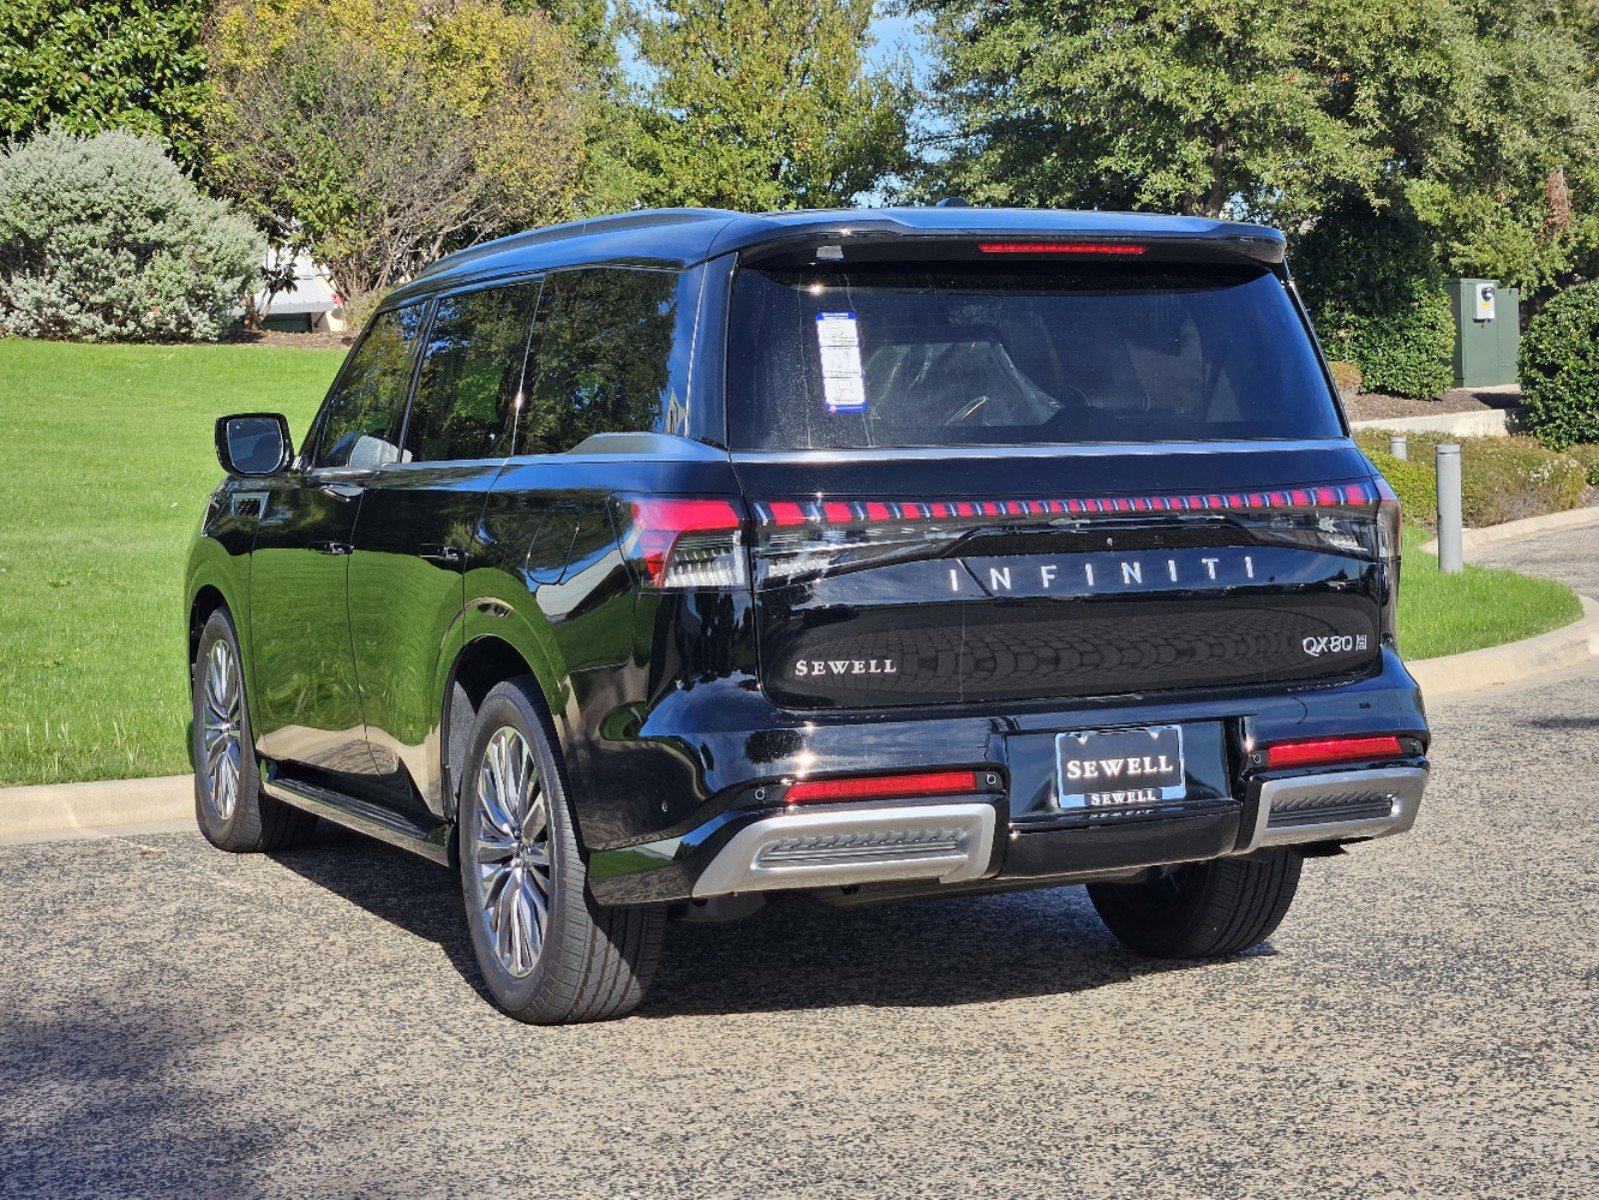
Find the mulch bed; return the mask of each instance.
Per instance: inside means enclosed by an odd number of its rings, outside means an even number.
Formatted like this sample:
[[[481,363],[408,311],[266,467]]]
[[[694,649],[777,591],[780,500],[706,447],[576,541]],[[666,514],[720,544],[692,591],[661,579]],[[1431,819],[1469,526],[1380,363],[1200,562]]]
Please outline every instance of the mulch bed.
[[[1431,416],[1464,412],[1514,408],[1521,402],[1520,392],[1494,392],[1453,389],[1439,399],[1431,401],[1410,399],[1380,394],[1366,394],[1344,397],[1344,404],[1351,420],[1391,419],[1405,417]]]
[[[325,332],[303,333],[269,330],[250,332],[236,327],[219,339],[225,343],[309,349],[334,349],[347,350],[353,342],[353,333],[329,333]]]

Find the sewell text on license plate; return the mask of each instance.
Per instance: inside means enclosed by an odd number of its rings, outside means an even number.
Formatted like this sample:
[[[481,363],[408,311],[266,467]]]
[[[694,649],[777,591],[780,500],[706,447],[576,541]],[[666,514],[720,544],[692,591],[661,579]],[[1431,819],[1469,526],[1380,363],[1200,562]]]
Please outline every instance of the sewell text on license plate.
[[[1073,731],[1056,735],[1056,802],[1061,809],[1090,810],[1113,810],[1181,800],[1185,794],[1182,730],[1177,724],[1141,728]]]

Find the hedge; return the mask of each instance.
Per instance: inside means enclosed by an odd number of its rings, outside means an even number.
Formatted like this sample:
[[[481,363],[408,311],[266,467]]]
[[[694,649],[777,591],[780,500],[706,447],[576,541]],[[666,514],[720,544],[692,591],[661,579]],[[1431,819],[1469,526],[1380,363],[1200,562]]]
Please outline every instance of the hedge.
[[[1407,519],[1430,527],[1436,524],[1435,446],[1441,442],[1454,439],[1461,447],[1463,517],[1467,526],[1480,527],[1578,506],[1585,493],[1587,482],[1585,466],[1570,455],[1554,452],[1527,437],[1472,437],[1451,439],[1432,433],[1407,433],[1411,458],[1399,460],[1386,453],[1390,433],[1382,430],[1359,430],[1355,438],[1400,498]]]
[[[1455,336],[1452,308],[1447,293],[1429,283],[1418,283],[1408,296],[1398,294],[1390,311],[1365,316],[1354,322],[1347,336],[1348,353],[1360,367],[1364,387],[1371,392],[1433,400],[1452,388],[1454,378],[1452,360]]]
[[[1329,371],[1341,395],[1348,396],[1358,395],[1362,390],[1363,381],[1359,366],[1349,361],[1334,359],[1328,362]]]
[[[1520,345],[1520,378],[1525,395],[1523,417],[1526,427],[1547,445],[1560,450],[1574,443],[1599,442],[1599,280],[1569,288],[1546,303],[1528,325]]]
[[[1393,210],[1375,211],[1362,201],[1352,201],[1294,239],[1291,257],[1298,282],[1330,359],[1354,361],[1362,374],[1364,390],[1425,399],[1436,398],[1453,385],[1454,324],[1432,233],[1410,214]]]

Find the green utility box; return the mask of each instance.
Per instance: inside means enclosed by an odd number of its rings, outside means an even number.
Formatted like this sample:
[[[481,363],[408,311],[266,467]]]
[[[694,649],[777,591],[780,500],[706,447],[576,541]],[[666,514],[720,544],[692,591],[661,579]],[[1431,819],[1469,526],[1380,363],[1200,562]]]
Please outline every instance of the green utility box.
[[[1484,387],[1517,382],[1519,342],[1519,293],[1517,289],[1500,287],[1495,279],[1455,279],[1447,283],[1455,322],[1454,377],[1456,387]]]

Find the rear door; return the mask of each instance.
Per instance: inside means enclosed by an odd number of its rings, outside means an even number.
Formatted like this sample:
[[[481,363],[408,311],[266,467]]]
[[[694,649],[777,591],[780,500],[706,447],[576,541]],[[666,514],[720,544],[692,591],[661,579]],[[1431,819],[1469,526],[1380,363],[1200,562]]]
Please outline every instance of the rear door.
[[[772,699],[794,710],[1033,702],[1275,685],[1350,676],[1373,669],[1380,653],[1386,589],[1378,540],[1378,498],[1369,466],[1349,440],[1302,320],[1277,275],[1247,263],[1075,259],[1027,250],[999,261],[862,265],[852,269],[741,270],[734,281],[727,390],[734,459],[756,523],[754,562],[761,678]]]
[[[510,450],[523,395],[530,334],[541,285],[533,280],[439,296],[421,354],[416,386],[397,461],[385,465],[367,485],[355,531],[349,590],[352,646],[369,746],[391,801],[401,806],[432,806],[443,815],[436,738],[440,721],[439,686],[434,674],[464,604],[464,566],[486,498]]]

